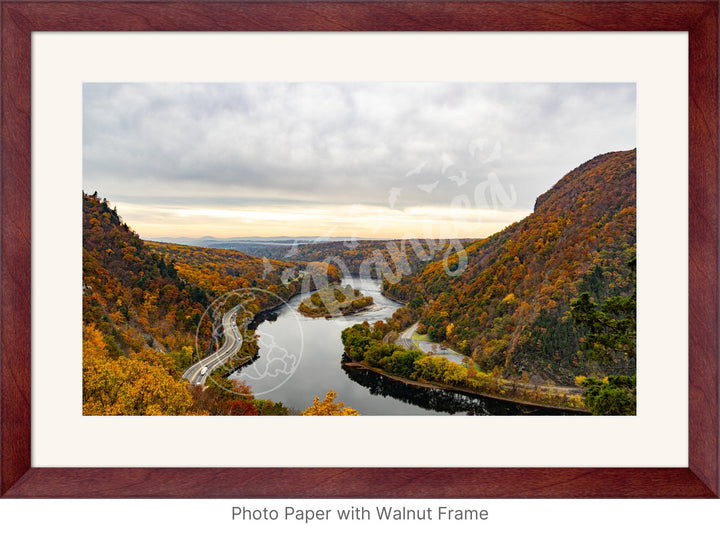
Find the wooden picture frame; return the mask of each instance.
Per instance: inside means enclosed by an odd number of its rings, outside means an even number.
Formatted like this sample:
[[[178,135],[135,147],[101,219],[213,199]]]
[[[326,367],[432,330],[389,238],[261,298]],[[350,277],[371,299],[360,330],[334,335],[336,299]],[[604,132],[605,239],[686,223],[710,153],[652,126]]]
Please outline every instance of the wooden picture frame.
[[[264,498],[397,498],[549,497],[556,498],[653,497],[719,497],[718,396],[718,2],[614,2],[384,2],[317,2],[313,1],[265,2],[9,2],[2,0],[2,114],[1,267],[2,299],[0,303],[0,494],[5,497]],[[136,468],[34,468],[31,464],[31,367],[30,334],[31,192],[30,37],[32,31],[225,31],[229,30],[364,31],[668,31],[689,32],[689,429],[688,468]]]

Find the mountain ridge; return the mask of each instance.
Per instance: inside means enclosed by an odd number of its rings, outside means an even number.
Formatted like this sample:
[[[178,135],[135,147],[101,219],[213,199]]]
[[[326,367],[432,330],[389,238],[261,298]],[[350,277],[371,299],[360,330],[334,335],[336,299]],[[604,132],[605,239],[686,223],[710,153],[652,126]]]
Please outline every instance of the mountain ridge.
[[[635,205],[636,149],[600,154],[565,175],[549,190],[538,197],[532,214],[489,237],[466,245],[467,265],[461,274],[450,277],[442,262],[429,263],[420,273],[403,277],[396,285],[385,281],[384,288],[389,296],[408,301],[414,300],[417,310],[414,317],[420,320],[419,332],[429,334],[434,341],[447,344],[470,357],[482,370],[490,371],[497,368],[510,375],[526,373],[554,382],[572,384],[575,376],[609,373],[613,368],[589,361],[580,348],[584,332],[574,326],[569,315],[570,301],[586,290],[597,301],[615,295],[626,295],[635,287],[627,264],[636,254],[636,210]],[[634,363],[617,363],[623,373],[634,368]]]

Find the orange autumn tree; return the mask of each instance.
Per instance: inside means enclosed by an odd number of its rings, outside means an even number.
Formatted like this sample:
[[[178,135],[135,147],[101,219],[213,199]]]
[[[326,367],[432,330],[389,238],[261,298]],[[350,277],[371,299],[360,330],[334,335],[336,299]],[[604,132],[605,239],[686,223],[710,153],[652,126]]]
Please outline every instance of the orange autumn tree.
[[[348,406],[346,407],[342,401],[335,401],[338,394],[331,389],[326,395],[325,399],[321,403],[318,397],[314,398],[313,405],[300,413],[302,416],[353,416],[361,414],[358,411]]]
[[[100,331],[93,326],[83,326],[83,415],[178,415],[187,414],[192,404],[192,398],[184,382],[174,378],[161,366],[136,358],[130,358],[123,356],[113,358]]]

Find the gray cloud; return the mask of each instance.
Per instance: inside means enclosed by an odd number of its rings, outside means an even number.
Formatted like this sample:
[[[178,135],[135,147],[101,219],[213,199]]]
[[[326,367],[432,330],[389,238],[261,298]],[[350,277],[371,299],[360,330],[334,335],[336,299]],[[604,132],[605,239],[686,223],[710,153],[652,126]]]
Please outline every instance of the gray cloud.
[[[155,204],[180,204],[184,198],[208,206],[230,209],[255,203],[266,205],[271,198],[276,204],[364,204],[388,207],[388,191],[400,188],[394,207],[400,209],[412,206],[448,206],[456,196],[464,194],[473,199],[473,192],[492,172],[506,189],[513,186],[517,194],[516,208],[531,208],[535,199],[571,169],[600,153],[635,147],[635,84],[339,83],[155,84],[91,84],[83,86],[83,138],[84,188],[116,202]],[[406,175],[425,161],[420,173]]]

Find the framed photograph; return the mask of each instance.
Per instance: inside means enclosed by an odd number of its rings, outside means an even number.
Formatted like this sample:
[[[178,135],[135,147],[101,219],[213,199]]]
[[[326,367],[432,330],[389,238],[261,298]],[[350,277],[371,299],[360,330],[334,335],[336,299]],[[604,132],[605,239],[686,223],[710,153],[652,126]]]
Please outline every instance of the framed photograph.
[[[718,437],[718,2],[57,2],[2,2],[2,276],[0,380],[0,493],[6,497],[441,498],[508,497],[717,497],[720,483]],[[555,266],[553,285],[536,272],[540,263]],[[360,418],[301,418],[301,414],[357,414]],[[132,354],[132,369],[113,367],[121,353]],[[313,366],[298,367],[303,349],[314,356]],[[105,274],[129,266],[127,280]],[[554,240],[574,241],[559,254]],[[235,355],[234,371],[222,367]],[[430,265],[420,277],[413,266]]]

